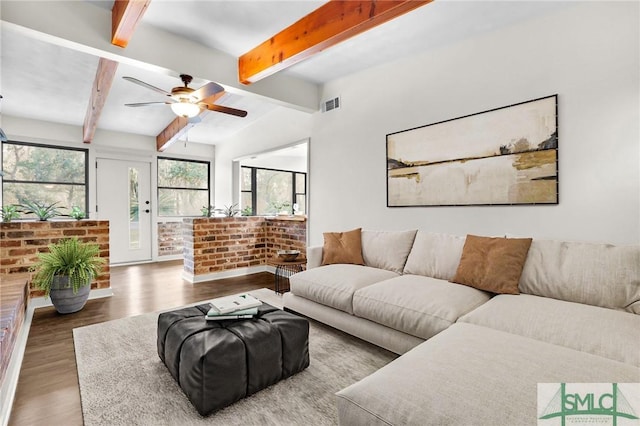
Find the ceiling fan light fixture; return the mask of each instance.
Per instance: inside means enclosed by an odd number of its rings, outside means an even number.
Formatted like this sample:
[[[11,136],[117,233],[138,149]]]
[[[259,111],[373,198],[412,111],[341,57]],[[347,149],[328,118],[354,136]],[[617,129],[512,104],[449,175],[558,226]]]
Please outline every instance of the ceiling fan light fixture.
[[[171,104],[171,108],[174,113],[179,116],[187,118],[191,118],[197,116],[200,112],[200,108],[198,105],[191,103],[187,100],[180,100],[182,101]]]

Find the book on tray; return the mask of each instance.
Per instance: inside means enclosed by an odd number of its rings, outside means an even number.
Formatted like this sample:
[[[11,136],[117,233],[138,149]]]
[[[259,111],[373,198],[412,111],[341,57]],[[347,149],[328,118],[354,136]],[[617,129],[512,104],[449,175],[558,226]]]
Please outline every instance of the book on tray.
[[[261,305],[263,302],[248,294],[241,294],[214,299],[210,302],[211,307],[206,316],[206,320],[240,319],[245,318],[251,318],[257,314],[257,307]]]
[[[206,320],[215,320],[238,319],[242,319],[253,318],[257,314],[258,310],[256,307],[252,308],[244,309],[239,310],[228,313],[221,313],[212,307],[206,315]]]

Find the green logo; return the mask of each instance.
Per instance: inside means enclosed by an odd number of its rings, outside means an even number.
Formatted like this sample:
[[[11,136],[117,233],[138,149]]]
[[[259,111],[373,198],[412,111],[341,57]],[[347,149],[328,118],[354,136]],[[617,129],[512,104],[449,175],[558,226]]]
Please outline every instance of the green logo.
[[[573,425],[577,423],[584,424],[601,423],[605,422],[617,426],[619,418],[635,420],[639,419],[631,404],[619,388],[618,383],[606,384],[607,390],[600,384],[571,384],[571,391],[567,391],[567,383],[560,383],[558,389],[546,406],[539,418],[541,420],[560,418],[562,426],[566,424],[568,418]],[[537,391],[540,393],[540,383]]]

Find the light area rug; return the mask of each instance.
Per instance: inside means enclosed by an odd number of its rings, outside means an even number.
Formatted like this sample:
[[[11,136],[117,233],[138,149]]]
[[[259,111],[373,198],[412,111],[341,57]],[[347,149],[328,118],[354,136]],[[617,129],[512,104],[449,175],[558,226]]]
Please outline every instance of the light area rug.
[[[207,417],[200,416],[179,387],[157,355],[156,337],[158,312],[77,328],[73,330],[84,423],[88,426],[103,425],[226,425],[315,425],[337,425],[337,415],[334,393],[367,376],[394,359],[396,355],[317,322],[310,320],[310,366],[305,370]],[[281,307],[281,299],[272,290],[262,289],[251,293],[267,303]]]

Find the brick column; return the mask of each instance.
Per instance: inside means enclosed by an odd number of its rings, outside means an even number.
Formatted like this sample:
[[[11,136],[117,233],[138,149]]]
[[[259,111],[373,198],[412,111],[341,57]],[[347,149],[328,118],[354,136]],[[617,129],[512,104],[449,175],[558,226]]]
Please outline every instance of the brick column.
[[[158,256],[160,257],[164,256],[179,255],[183,255],[183,224],[180,220],[179,222],[160,222],[157,224],[158,242]]]

